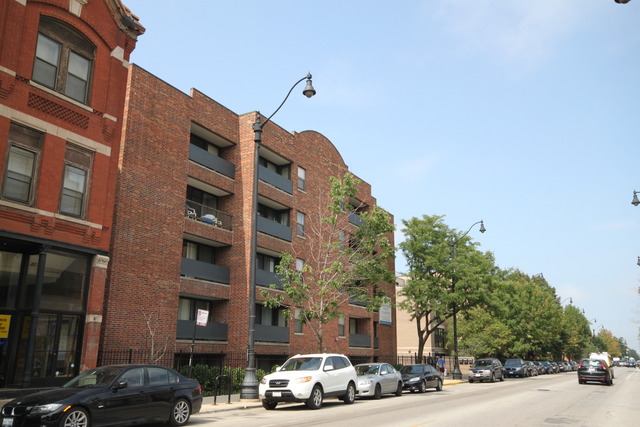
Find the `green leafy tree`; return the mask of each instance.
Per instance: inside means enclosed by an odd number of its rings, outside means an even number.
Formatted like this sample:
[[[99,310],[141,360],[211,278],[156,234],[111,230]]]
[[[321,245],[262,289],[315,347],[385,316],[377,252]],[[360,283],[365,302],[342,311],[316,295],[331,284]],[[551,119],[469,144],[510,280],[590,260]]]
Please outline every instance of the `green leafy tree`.
[[[564,307],[562,324],[563,338],[563,355],[570,360],[576,360],[586,355],[587,350],[591,339],[591,331],[589,322],[582,312],[576,307],[572,305]]]
[[[394,250],[390,237],[395,229],[388,213],[376,205],[364,212],[359,212],[361,223],[359,228],[349,224],[349,214],[360,208],[351,204],[356,198],[359,180],[348,172],[341,180],[331,176],[329,198],[321,201],[317,215],[308,215],[305,227],[309,229],[307,258],[301,271],[297,270],[295,253],[284,252],[276,271],[282,278],[282,294],[262,289],[261,294],[267,307],[285,306],[284,315],[289,319],[293,316],[295,308],[299,309],[298,318],[301,323],[309,326],[316,339],[318,352],[323,352],[324,325],[341,315],[340,306],[352,300],[363,302],[370,311],[379,309],[382,303],[391,301],[378,286],[382,283],[393,283],[395,279],[393,264]],[[271,288],[278,288],[274,283]]]
[[[470,237],[448,227],[443,220],[443,216],[431,216],[425,215],[421,218],[413,218],[409,220],[403,220],[405,240],[399,244],[409,268],[407,283],[400,292],[406,298],[398,305],[410,315],[411,320],[415,322],[418,339],[418,357],[422,358],[425,345],[430,335],[448,319],[452,317],[455,307],[459,313],[463,313],[485,300],[495,267],[493,256],[489,253],[482,253],[476,249],[477,244],[472,242]],[[451,241],[457,242],[455,246],[455,254],[452,258]]]

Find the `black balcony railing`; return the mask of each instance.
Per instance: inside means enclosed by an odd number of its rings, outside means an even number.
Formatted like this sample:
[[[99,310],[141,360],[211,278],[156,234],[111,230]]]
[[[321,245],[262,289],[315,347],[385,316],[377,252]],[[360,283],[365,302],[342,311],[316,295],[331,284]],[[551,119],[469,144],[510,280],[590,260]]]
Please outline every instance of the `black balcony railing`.
[[[221,266],[187,258],[182,258],[180,272],[182,276],[191,277],[204,280],[226,284],[230,284],[230,269],[226,267]]]
[[[228,333],[228,326],[226,323],[208,322],[206,326],[198,326],[194,320],[178,320],[176,336],[177,339],[193,339],[195,333],[195,339],[198,340],[221,341],[227,341]]]
[[[255,340],[257,341],[279,343],[289,343],[289,334],[290,328],[286,327],[265,325],[255,325]]]
[[[235,165],[225,160],[220,157],[210,153],[207,151],[192,144],[189,145],[189,159],[199,164],[224,175],[235,180]]]
[[[257,226],[257,230],[261,232],[287,241],[292,241],[292,232],[291,227],[284,225],[261,216],[258,216]]]
[[[217,209],[212,208],[202,204],[188,200],[185,206],[185,217],[191,219],[196,220],[208,225],[221,228],[227,230],[232,230],[232,216]]]
[[[293,192],[293,185],[291,180],[261,165],[259,167],[259,174],[258,172],[259,179],[287,193],[292,194]]]
[[[371,348],[371,335],[365,334],[349,334],[349,346],[354,347]]]

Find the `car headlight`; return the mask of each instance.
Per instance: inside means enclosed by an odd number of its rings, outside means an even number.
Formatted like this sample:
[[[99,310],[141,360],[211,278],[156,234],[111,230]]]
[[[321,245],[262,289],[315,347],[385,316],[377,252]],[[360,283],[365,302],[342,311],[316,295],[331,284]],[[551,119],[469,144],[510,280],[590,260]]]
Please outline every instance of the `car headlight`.
[[[57,403],[52,403],[54,404],[37,405],[33,407],[30,413],[36,415],[43,415],[48,414],[54,412],[62,407],[64,405]]]
[[[300,377],[295,379],[294,382],[297,383],[304,383],[312,381],[312,377],[310,376],[306,376],[304,377]]]
[[[267,384],[267,383],[268,379],[267,381],[266,377],[263,377],[260,382],[262,384]]]
[[[408,381],[411,382],[420,381],[420,377],[413,377]]]
[[[360,380],[359,383],[361,385],[368,385],[372,384],[372,380],[370,379],[362,379],[364,380]]]

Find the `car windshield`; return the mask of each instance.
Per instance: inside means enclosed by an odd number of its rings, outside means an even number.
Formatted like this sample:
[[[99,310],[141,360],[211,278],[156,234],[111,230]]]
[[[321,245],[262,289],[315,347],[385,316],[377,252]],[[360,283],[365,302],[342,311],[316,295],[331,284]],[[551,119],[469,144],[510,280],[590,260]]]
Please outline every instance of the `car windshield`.
[[[510,359],[505,362],[505,366],[508,367],[518,367],[522,365],[522,362],[518,360],[514,359]]]
[[[70,381],[63,385],[63,387],[74,388],[97,388],[106,387],[122,372],[123,368],[109,367],[102,367],[98,368],[92,369],[81,374]]]
[[[300,357],[290,359],[281,367],[280,371],[288,371],[311,370],[319,370],[322,362],[322,357]]]
[[[360,365],[355,367],[358,375],[377,375],[379,370],[379,365]]]
[[[486,360],[486,359],[484,360],[477,360],[474,364],[473,366],[476,367],[492,366],[492,361],[490,360]]]
[[[405,366],[401,369],[401,373],[404,374],[421,374],[425,371],[423,367],[418,365],[413,365],[415,366]]]

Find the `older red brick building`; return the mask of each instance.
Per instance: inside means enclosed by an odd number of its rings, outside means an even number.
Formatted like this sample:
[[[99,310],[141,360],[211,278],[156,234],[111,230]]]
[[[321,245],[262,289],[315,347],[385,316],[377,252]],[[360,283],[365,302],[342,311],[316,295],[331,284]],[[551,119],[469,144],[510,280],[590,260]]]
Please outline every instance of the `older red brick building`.
[[[243,360],[247,350],[253,190],[254,174],[259,173],[256,284],[258,289],[278,282],[274,272],[282,251],[295,252],[302,263],[310,254],[312,236],[303,227],[318,210],[319,199],[329,193],[329,176],[342,177],[348,168],[333,144],[322,135],[313,131],[290,133],[270,121],[264,128],[259,156],[259,171],[254,171],[255,149],[253,125],[257,113],[238,115],[196,90],[186,95],[137,66],[131,66],[129,75],[111,263],[109,273],[101,348],[106,351],[132,349],[187,356],[196,333],[195,352],[201,356],[215,354],[224,359],[236,353]],[[326,351],[345,353],[354,361],[394,357],[396,349],[395,310],[389,308],[381,321],[379,312],[369,312],[361,305],[344,303],[341,309],[345,317],[328,325],[324,342]],[[263,307],[257,294],[255,348],[258,367],[266,368],[292,354],[317,351],[317,344],[311,333],[292,321],[286,322],[280,312]],[[365,210],[376,203],[368,183],[359,184],[356,204]],[[195,326],[197,309],[209,312],[207,327]],[[389,296],[394,296],[394,283],[380,284]],[[354,230],[357,225],[357,213],[352,213]]]
[[[129,57],[143,28],[119,0],[84,1],[80,0],[0,0],[0,164],[2,168],[0,187],[0,387],[50,385],[65,382],[84,367],[96,365],[102,316],[104,291],[113,217],[119,148],[123,116]]]

